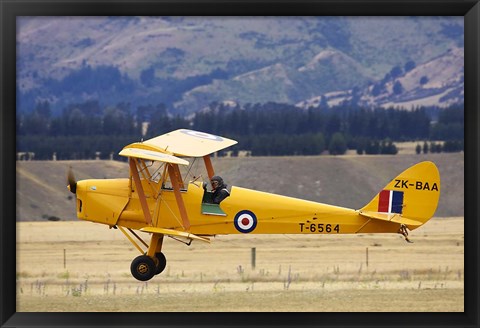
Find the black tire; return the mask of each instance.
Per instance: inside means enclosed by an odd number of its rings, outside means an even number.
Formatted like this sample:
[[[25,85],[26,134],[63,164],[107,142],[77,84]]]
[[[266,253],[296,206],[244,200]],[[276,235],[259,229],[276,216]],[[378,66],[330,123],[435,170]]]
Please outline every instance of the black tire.
[[[166,267],[167,261],[165,255],[161,252],[157,253],[155,255],[158,261],[156,265],[156,268],[155,275],[157,275],[164,271],[165,267]]]
[[[146,281],[151,279],[155,275],[156,269],[155,261],[147,255],[140,255],[133,260],[131,264],[131,273],[133,277],[140,281]]]

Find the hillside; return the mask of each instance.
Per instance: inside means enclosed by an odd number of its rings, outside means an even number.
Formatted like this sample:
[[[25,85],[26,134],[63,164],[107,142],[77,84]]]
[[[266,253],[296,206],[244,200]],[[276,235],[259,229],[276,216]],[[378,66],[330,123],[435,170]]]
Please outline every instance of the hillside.
[[[440,170],[442,190],[436,216],[464,216],[464,153],[445,154],[378,156],[365,156],[347,155],[343,156],[273,157],[214,158],[213,163],[216,173],[222,176],[228,185],[233,185],[336,205],[357,208],[362,207],[394,177],[412,164],[425,160],[430,160],[436,163]],[[126,162],[108,161],[17,161],[16,177],[17,181],[17,221],[44,221],[48,219],[75,220],[75,207],[73,195],[67,190],[66,173],[71,165],[78,180],[93,178],[115,178],[128,176],[128,166]],[[203,167],[203,163],[196,162],[196,166]]]
[[[310,104],[322,96],[330,105],[345,101],[371,105],[436,105],[444,107],[463,100],[463,17],[207,17],[21,17],[18,22],[17,44],[18,110],[31,111],[38,99],[49,100],[54,111],[58,112],[68,104],[97,99],[104,106],[125,102],[134,106],[165,103],[173,114],[190,114],[206,107],[213,102],[253,103],[278,102]],[[344,95],[339,98],[332,95]]]
[[[409,109],[419,106],[427,106],[438,105],[442,107],[460,102],[464,95],[463,84],[463,68],[464,54],[463,49],[455,48],[442,55],[427,62],[412,68],[408,71],[398,72],[398,76],[389,76],[379,81],[375,82],[360,90],[344,90],[337,92],[329,92],[297,104],[301,108],[318,107],[323,100],[330,106],[334,106],[343,102],[354,103],[365,106],[398,107]]]

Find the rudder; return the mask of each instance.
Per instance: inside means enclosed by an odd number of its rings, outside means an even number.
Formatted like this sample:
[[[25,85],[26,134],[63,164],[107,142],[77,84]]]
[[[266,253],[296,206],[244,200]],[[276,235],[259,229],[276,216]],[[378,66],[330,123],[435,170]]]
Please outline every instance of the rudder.
[[[393,179],[366,206],[359,210],[360,214],[373,218],[392,221],[405,224],[412,230],[422,225],[430,219],[436,211],[440,195],[440,175],[437,167],[433,162],[425,161],[412,166]]]

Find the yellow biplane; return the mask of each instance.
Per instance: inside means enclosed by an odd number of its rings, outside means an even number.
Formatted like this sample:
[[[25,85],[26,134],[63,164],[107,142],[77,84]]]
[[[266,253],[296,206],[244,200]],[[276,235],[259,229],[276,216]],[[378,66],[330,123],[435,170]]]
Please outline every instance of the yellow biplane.
[[[139,251],[140,255],[131,262],[131,273],[137,280],[146,281],[163,271],[166,265],[166,259],[162,251],[163,238],[167,236],[188,244],[194,241],[210,242],[210,236],[231,234],[343,234],[366,233],[401,233],[408,242],[408,231],[420,227],[434,215],[440,195],[440,176],[435,164],[427,161],[419,163],[409,168],[392,180],[365,206],[358,210],[323,204],[234,186],[228,191],[229,196],[218,204],[212,201],[212,192],[205,187],[215,175],[211,160],[211,154],[236,144],[234,140],[206,133],[185,129],[181,129],[141,142],[133,143],[124,147],[118,155],[128,157],[130,171],[129,178],[117,179],[91,179],[76,182],[71,169],[68,174],[68,189],[76,195],[76,212],[79,219],[104,224],[112,228],[118,228]],[[208,177],[194,176],[187,182],[190,172],[182,175],[180,166],[190,170],[194,166],[184,158],[199,162]],[[148,244],[135,229],[151,236]]]

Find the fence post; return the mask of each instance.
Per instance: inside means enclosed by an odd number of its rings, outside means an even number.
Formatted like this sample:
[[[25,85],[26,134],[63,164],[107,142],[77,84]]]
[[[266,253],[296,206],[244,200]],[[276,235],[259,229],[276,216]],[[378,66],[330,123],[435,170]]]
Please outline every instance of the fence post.
[[[368,248],[368,246],[366,249],[366,265],[368,269],[369,260]]]
[[[254,270],[256,266],[256,248],[251,248],[251,262],[252,270]]]

